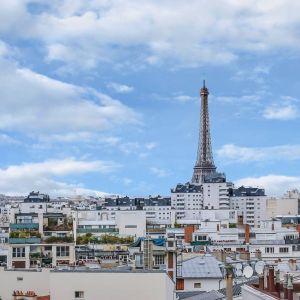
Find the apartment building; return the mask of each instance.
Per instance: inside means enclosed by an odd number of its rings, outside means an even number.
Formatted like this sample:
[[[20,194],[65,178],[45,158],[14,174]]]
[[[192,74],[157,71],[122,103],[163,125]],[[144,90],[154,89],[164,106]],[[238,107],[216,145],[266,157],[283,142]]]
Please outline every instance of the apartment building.
[[[248,224],[253,227],[260,227],[261,221],[267,219],[267,198],[264,189],[258,188],[248,187],[240,186],[242,187],[230,189],[230,195],[229,202],[230,208],[238,211],[239,215],[241,215],[243,220],[243,224]]]

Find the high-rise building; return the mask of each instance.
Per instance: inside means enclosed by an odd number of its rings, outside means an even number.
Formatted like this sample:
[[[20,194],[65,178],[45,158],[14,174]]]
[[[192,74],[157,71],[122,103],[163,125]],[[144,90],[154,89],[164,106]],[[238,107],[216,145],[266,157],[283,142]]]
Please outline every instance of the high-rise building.
[[[199,138],[198,145],[197,158],[191,182],[194,184],[201,185],[204,181],[204,176],[212,174],[216,172],[216,168],[214,164],[212,150],[210,132],[209,122],[208,99],[209,92],[205,85],[205,80],[203,86],[200,91],[201,102],[200,123]]]

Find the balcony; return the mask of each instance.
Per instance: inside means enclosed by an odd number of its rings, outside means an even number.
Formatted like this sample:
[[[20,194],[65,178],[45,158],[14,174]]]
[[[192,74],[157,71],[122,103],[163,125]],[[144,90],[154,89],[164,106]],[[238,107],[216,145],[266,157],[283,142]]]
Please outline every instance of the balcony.
[[[201,245],[211,245],[211,241],[209,240],[205,240],[201,241],[192,241],[191,244],[192,246]]]
[[[285,244],[296,244],[296,245],[300,244],[300,238],[296,239],[285,239]]]
[[[47,224],[49,225],[44,225],[43,230],[44,231],[72,231],[73,229],[73,225],[71,224],[62,224],[58,225],[54,224]]]
[[[39,228],[39,224],[37,223],[13,223],[9,225],[10,229],[15,230],[23,230],[27,229],[34,230],[38,230]]]
[[[9,243],[12,244],[40,244],[41,242],[41,238],[35,237],[31,237],[27,238],[9,238]]]
[[[166,232],[166,228],[147,228],[147,233],[158,233],[165,234]]]
[[[29,254],[31,260],[32,259],[52,259],[52,254],[48,253],[49,254],[45,254],[41,252],[33,252]]]
[[[77,231],[79,233],[117,233],[119,232],[117,228],[78,228]]]

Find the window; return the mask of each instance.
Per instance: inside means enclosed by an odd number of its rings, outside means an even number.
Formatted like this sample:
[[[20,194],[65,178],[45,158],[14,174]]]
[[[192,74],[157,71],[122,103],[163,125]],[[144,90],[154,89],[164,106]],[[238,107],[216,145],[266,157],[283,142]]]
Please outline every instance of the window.
[[[25,248],[13,248],[13,257],[23,257],[21,258],[25,257]]]
[[[137,228],[137,225],[125,225],[125,228]]]
[[[194,288],[201,288],[201,283],[200,282],[196,282],[195,284],[194,282]]]
[[[289,252],[289,248],[287,247],[280,247],[279,250],[280,253],[288,253]]]
[[[163,265],[165,263],[164,260],[164,256],[162,255],[156,255],[154,256],[155,262],[154,264],[157,265]]]
[[[265,253],[274,253],[274,247],[266,247],[265,249]]]
[[[82,291],[75,291],[75,297],[76,299],[80,299],[84,298],[84,292]]]
[[[69,256],[69,246],[57,246],[56,249],[56,256],[59,257]]]

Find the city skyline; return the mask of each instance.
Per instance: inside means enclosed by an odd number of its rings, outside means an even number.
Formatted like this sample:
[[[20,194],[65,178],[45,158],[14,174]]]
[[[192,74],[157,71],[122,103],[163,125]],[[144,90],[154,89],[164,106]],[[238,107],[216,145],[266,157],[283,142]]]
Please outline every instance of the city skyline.
[[[205,1],[191,1],[189,6],[183,4],[173,5],[168,1],[148,3],[144,1],[108,1],[104,3],[79,1],[58,3],[54,1],[8,1],[1,3],[0,22],[0,153],[2,157],[0,167],[0,193],[26,195],[34,189],[52,195],[113,193],[133,196],[155,194],[167,195],[178,182],[184,183],[190,180],[196,159],[200,112],[199,92],[204,78],[210,91],[209,106],[212,146],[215,164],[219,172],[225,172],[228,182],[265,187],[267,195],[281,195],[288,189],[300,187],[299,163],[300,159],[300,145],[298,134],[300,127],[299,52],[298,29],[300,18],[297,13],[300,4],[290,1],[276,1],[271,3],[222,1],[218,4]]]

